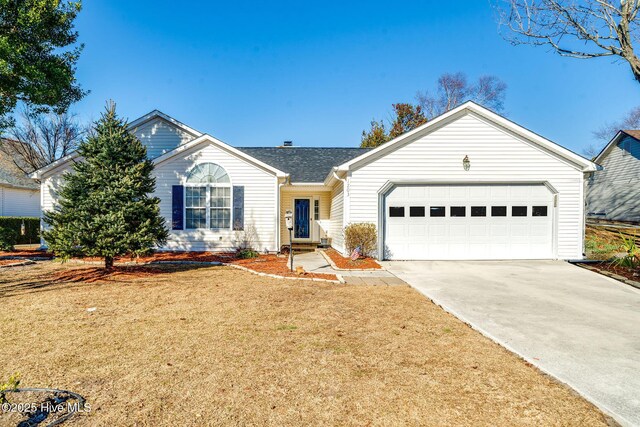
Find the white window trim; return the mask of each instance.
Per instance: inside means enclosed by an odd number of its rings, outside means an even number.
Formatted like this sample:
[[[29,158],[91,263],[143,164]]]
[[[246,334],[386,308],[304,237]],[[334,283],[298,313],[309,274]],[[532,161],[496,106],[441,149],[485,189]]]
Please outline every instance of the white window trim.
[[[184,183],[185,189],[183,196],[183,205],[185,224],[185,230],[200,230],[223,231],[231,231],[233,224],[233,186],[230,184],[222,184]],[[206,227],[202,228],[191,228],[187,227],[187,217],[186,213],[187,209],[192,209],[191,207],[187,207],[186,204],[187,187],[191,187],[206,188],[206,205],[204,208],[206,211]],[[230,226],[223,228],[211,228],[211,209],[217,209],[211,207],[211,188],[230,188],[230,203],[228,208],[218,208],[221,209],[228,209],[230,213]],[[196,209],[203,209],[201,208],[193,208]]]
[[[227,171],[227,175],[229,178],[229,182],[223,184],[201,183],[192,183],[186,182],[191,171],[202,164],[207,163],[213,163],[224,169],[226,173],[226,168],[214,162],[202,162],[193,166],[183,178],[183,186],[185,187],[185,191],[183,191],[183,208],[184,230],[209,230],[213,232],[229,231],[233,231],[233,184],[230,176]],[[206,187],[206,204],[205,208],[206,212],[206,227],[202,228],[191,228],[187,227],[187,217],[186,213],[188,208],[186,204],[187,187]],[[230,197],[230,202],[229,207],[223,209],[228,209],[230,214],[229,227],[221,228],[211,228],[211,188],[215,188],[229,188]]]

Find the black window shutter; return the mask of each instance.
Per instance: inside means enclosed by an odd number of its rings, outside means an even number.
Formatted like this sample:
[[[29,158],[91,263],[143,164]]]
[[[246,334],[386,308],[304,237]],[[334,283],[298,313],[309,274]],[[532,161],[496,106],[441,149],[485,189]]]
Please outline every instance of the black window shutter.
[[[183,222],[183,216],[184,186],[180,185],[172,185],[172,230],[183,230],[184,227]]]
[[[244,230],[244,186],[233,186],[233,230]]]

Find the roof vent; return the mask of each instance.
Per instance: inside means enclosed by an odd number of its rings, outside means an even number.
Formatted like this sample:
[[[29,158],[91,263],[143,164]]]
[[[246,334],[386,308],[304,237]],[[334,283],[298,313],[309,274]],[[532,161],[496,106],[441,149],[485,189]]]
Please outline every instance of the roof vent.
[[[292,147],[293,144],[292,141],[284,141],[283,143],[283,147]]]

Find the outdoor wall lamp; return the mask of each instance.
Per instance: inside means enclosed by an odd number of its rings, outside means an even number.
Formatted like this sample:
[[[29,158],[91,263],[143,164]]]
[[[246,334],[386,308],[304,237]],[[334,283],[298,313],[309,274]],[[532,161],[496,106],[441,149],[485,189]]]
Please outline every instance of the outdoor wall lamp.
[[[465,155],[465,156],[462,162],[464,170],[467,171],[471,170],[470,169],[470,161],[468,155]]]

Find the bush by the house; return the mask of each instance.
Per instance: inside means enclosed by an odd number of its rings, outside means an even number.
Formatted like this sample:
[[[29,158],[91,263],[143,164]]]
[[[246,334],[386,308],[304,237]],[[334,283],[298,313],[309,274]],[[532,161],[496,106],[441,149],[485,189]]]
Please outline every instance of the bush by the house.
[[[250,249],[243,249],[238,251],[237,250],[236,257],[240,259],[245,259],[256,258],[260,255],[257,251]]]
[[[12,251],[17,241],[17,235],[12,229],[0,227],[0,250],[7,251]]]
[[[344,230],[345,243],[347,251],[350,253],[356,248],[360,248],[360,253],[365,256],[372,256],[375,254],[377,242],[377,234],[376,225],[372,223],[353,223],[346,226]]]
[[[0,217],[0,228],[9,229],[15,233],[16,240],[14,244],[35,244],[40,242],[39,229],[40,231],[40,219],[36,217]],[[23,222],[25,227],[25,235],[22,234],[21,229]]]
[[[236,256],[241,259],[257,258],[260,254],[254,249],[257,241],[257,230],[251,223],[242,230],[235,231],[235,236],[234,241],[236,248]]]
[[[626,253],[624,257],[619,258],[615,261],[617,265],[624,267],[631,268],[635,268],[640,267],[640,246],[637,245],[636,240],[636,236],[627,236],[620,234],[622,242],[622,247]]]

